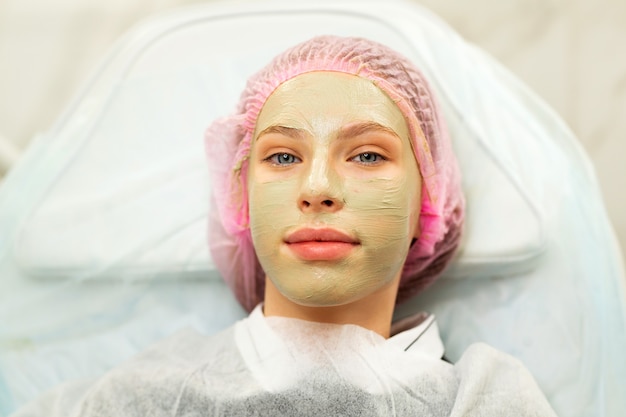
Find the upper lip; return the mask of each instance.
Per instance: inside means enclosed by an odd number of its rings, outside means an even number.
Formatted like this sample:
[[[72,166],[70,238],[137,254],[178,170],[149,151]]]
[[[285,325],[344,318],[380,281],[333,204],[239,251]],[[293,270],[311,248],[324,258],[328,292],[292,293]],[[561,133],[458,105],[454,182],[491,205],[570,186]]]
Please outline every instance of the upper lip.
[[[360,242],[346,233],[333,228],[304,228],[295,231],[287,236],[285,240],[286,243],[295,243],[315,241],[326,242],[342,242],[356,244]]]

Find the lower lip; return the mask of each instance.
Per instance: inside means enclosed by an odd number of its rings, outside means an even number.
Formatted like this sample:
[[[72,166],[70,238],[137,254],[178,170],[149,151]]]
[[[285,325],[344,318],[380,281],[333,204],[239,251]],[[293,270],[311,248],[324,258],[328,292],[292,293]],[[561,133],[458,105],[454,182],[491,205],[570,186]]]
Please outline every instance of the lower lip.
[[[306,241],[308,242],[288,243],[287,245],[292,252],[298,257],[304,260],[311,261],[335,261],[347,257],[355,248],[357,244],[345,242],[331,241],[320,242],[322,241]]]

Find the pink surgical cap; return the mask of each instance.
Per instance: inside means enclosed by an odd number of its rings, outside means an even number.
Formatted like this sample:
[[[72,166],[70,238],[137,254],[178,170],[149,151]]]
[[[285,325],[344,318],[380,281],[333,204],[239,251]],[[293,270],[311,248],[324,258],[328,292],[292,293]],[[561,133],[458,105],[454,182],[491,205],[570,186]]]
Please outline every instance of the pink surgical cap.
[[[212,216],[209,221],[209,246],[216,266],[244,308],[250,311],[264,298],[265,276],[254,251],[249,224],[247,180],[248,157],[256,121],[260,111],[270,94],[285,81],[304,73],[316,71],[331,71],[351,74],[370,80],[396,103],[403,114],[409,127],[413,148],[423,181],[419,238],[410,248],[403,269],[397,301],[402,302],[424,289],[438,277],[450,261],[459,243],[464,214],[464,202],[461,190],[459,170],[439,106],[429,85],[419,70],[403,56],[385,46],[366,39],[320,36],[297,45],[276,56],[265,68],[250,78],[242,94],[235,114],[215,121],[206,131],[205,143],[213,180]]]

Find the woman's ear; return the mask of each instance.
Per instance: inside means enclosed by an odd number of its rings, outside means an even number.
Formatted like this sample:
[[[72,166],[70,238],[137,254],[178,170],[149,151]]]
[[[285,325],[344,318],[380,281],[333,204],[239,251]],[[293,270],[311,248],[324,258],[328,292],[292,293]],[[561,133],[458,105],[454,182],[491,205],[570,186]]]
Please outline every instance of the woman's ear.
[[[415,225],[413,229],[413,235],[414,241],[418,240],[421,235],[421,217],[422,201],[422,197],[426,191],[424,185],[423,180],[421,174],[419,174],[420,185],[420,189],[418,194],[415,199],[417,200],[414,204],[414,210],[415,210],[413,214],[415,218]]]
[[[420,220],[420,216],[418,215],[412,238],[410,245],[410,247],[414,247],[412,246],[418,241],[421,234],[421,230],[420,223],[419,218]]]
[[[413,230],[412,236],[414,240],[418,240],[421,235],[421,215],[422,193],[426,191],[423,188],[423,183],[422,188],[415,198],[413,205],[412,220],[413,224],[411,225]],[[410,243],[413,244],[414,242]]]
[[[415,241],[420,238],[421,233],[420,216],[418,216],[418,221],[417,219],[416,225],[414,229],[413,240]],[[412,243],[413,245],[413,242]]]

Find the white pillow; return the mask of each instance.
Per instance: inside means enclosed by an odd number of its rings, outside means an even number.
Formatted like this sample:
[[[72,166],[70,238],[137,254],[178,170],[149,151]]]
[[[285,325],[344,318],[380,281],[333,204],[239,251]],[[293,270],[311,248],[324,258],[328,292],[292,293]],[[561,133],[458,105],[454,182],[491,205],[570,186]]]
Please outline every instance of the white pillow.
[[[50,188],[21,229],[14,252],[20,267],[31,276],[45,278],[71,277],[105,279],[209,278],[218,276],[207,248],[207,219],[210,185],[203,144],[203,130],[217,116],[227,114],[233,107],[248,75],[285,47],[318,31],[316,16],[309,17],[310,26],[298,25],[299,34],[287,40],[270,29],[283,23],[266,24],[268,40],[262,50],[245,49],[246,43],[234,37],[207,50],[207,39],[230,38],[222,32],[243,29],[254,16],[243,16],[222,24],[198,25],[163,34],[125,54],[116,55],[101,79],[83,98],[62,128],[47,139],[66,152],[50,179]],[[350,29],[341,18],[335,23],[327,16],[320,16],[328,32],[372,36],[414,58],[432,80],[441,100],[464,176],[463,184],[467,200],[465,235],[455,262],[446,272],[447,277],[487,277],[518,273],[533,268],[544,248],[542,218],[519,176],[530,173],[516,171],[520,156],[517,143],[496,136],[516,132],[516,141],[529,134],[526,120],[514,117],[498,92],[507,88],[481,69],[494,64],[479,59],[465,44],[454,43],[445,51],[437,37],[452,36],[426,24],[419,30],[430,31],[416,48],[383,22],[356,19]],[[474,59],[471,85],[450,71],[460,60]],[[49,152],[49,147],[30,150],[34,153]],[[438,56],[433,62],[429,53],[435,50]],[[35,155],[45,162],[47,155]],[[286,19],[279,14],[272,19]]]

